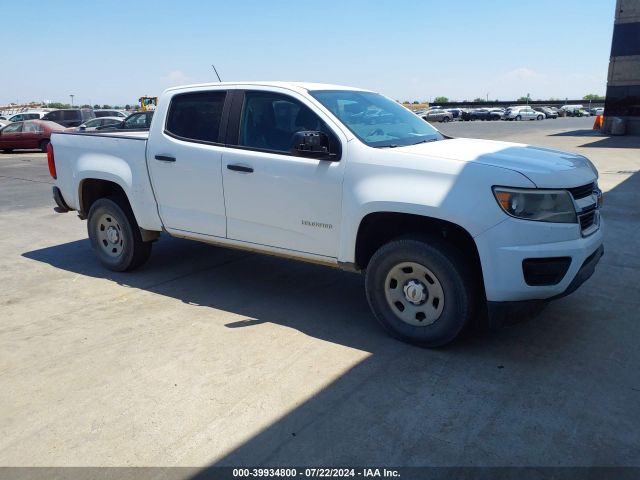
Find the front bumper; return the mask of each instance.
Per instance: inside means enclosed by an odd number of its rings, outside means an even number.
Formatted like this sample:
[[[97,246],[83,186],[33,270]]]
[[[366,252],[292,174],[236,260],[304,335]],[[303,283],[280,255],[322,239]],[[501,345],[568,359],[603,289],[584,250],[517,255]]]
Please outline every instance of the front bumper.
[[[489,325],[491,327],[497,327],[516,322],[536,314],[545,306],[548,301],[566,296],[573,292],[587,280],[591,277],[595,270],[595,267],[604,253],[604,247],[602,244],[596,251],[585,260],[577,274],[565,290],[559,294],[546,300],[531,300],[499,302],[491,301],[487,301],[487,310]]]
[[[509,218],[475,238],[481,262],[487,302],[507,302],[537,300],[550,300],[573,292],[590,277],[603,252],[603,222],[601,221],[598,229],[588,236],[582,236],[579,225],[573,224],[555,224],[522,220]],[[546,285],[531,285],[527,283],[523,270],[523,262],[528,259],[548,259],[550,258],[570,258],[571,262],[560,280],[555,283]]]
[[[602,243],[599,248],[584,261],[580,269],[565,291],[551,298],[551,300],[567,296],[575,291],[587,280],[592,276],[595,271],[595,268],[604,254],[604,246]]]

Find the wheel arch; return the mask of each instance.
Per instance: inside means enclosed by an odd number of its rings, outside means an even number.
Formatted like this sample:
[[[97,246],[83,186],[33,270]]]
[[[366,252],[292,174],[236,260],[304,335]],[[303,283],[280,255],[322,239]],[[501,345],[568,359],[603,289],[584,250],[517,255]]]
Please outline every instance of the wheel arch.
[[[116,178],[106,178],[96,175],[91,175],[81,179],[78,183],[78,213],[81,218],[86,218],[93,204],[97,199],[119,194],[125,197],[131,206],[131,202],[124,186]]]
[[[362,218],[359,224],[356,236],[355,249],[355,268],[359,270],[365,269],[376,250],[389,241],[409,235],[435,235],[452,244],[461,251],[472,267],[475,273],[482,279],[482,269],[478,249],[472,235],[462,226],[447,220],[438,218],[409,213],[389,211],[378,211],[369,213]]]
[[[80,218],[86,219],[93,203],[99,199],[108,197],[118,195],[124,198],[128,204],[138,225],[140,225],[140,217],[137,213],[130,196],[124,186],[114,178],[109,179],[101,178],[88,177],[83,179],[79,182],[78,191],[78,214]],[[150,241],[156,239],[159,235],[159,231],[148,230],[139,226],[140,233],[144,241]]]

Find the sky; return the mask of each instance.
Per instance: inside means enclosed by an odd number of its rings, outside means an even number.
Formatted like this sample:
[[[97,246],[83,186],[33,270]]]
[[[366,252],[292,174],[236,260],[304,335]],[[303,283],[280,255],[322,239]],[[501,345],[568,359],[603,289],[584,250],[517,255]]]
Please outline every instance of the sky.
[[[374,90],[401,101],[430,100],[441,95],[453,100],[471,100],[477,97],[508,100],[529,94],[532,99],[563,98],[576,99],[590,93],[605,94],[616,0],[369,0],[125,0],[58,0],[0,0],[3,46],[0,64],[0,104],[32,101],[70,102],[71,93],[75,104],[135,104],[141,95],[158,95],[169,86],[217,81],[210,64],[214,64],[224,81],[277,80],[333,83]]]

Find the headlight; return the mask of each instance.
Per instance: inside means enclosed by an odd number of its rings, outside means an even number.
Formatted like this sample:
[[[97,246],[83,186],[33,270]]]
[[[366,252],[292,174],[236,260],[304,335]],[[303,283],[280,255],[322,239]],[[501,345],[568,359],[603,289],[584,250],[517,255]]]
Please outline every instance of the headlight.
[[[518,218],[528,220],[559,223],[577,223],[577,217],[573,201],[568,191],[562,190],[546,190],[494,187],[493,192],[496,199],[501,208],[509,215]]]

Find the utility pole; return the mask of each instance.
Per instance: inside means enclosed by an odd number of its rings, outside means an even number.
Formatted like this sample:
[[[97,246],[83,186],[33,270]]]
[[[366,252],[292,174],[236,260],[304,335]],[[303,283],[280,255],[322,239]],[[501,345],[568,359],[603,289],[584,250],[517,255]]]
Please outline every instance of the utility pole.
[[[486,100],[488,103],[489,96],[489,92],[487,92],[486,95]]]
[[[73,107],[74,94],[71,94],[69,95],[71,99],[71,106]]]

